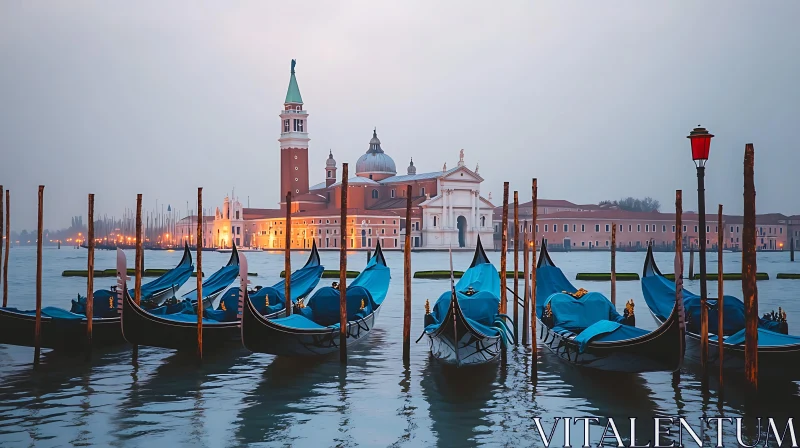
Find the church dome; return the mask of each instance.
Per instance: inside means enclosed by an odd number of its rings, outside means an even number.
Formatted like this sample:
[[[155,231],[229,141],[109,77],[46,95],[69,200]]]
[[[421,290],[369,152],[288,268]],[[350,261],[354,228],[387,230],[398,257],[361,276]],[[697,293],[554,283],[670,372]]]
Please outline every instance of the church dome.
[[[370,141],[370,149],[356,161],[356,175],[385,174],[396,175],[396,165],[392,158],[386,154],[381,148],[381,144],[378,138],[375,129],[372,138]]]
[[[332,151],[331,151],[327,160],[326,161],[326,167],[329,168],[335,168],[336,166],[336,161],[333,157],[332,155]]]

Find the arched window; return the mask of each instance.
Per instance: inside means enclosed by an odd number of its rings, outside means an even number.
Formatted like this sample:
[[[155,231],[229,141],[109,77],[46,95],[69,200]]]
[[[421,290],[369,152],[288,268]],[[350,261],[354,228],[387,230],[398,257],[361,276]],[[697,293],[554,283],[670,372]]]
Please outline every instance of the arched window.
[[[436,227],[437,225],[437,217],[435,216],[433,216],[433,227]]]
[[[377,189],[373,189],[372,192],[372,198],[377,199],[379,197]]]
[[[327,170],[327,177],[330,178],[332,177],[332,172],[331,170]]]
[[[481,227],[485,227],[485,216],[481,216]]]

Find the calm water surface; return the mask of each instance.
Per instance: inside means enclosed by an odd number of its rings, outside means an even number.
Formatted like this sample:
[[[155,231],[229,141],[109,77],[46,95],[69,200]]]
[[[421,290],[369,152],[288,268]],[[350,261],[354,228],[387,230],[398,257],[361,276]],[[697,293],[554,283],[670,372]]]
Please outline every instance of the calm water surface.
[[[133,363],[129,346],[96,353],[90,362],[45,350],[40,370],[32,370],[33,349],[0,345],[0,445],[5,446],[367,446],[542,446],[532,417],[540,416],[548,433],[555,417],[614,416],[625,439],[629,433],[628,417],[683,416],[696,423],[703,416],[745,417],[745,432],[754,437],[756,417],[797,418],[800,400],[797,383],[763,384],[758,400],[745,399],[739,379],[727,378],[724,396],[719,395],[714,379],[709,393],[702,393],[697,368],[686,365],[676,383],[671,373],[601,375],[569,366],[539,348],[538,382],[531,382],[530,347],[511,349],[506,363],[452,373],[430,359],[426,339],[413,343],[422,330],[425,299],[434,299],[449,286],[447,280],[413,280],[412,359],[407,367],[402,363],[402,253],[386,252],[393,279],[377,327],[365,343],[350,350],[348,366],[341,367],[337,357],[302,361],[250,353],[239,347],[224,353],[207,354],[202,366],[192,356],[162,349],[140,348],[138,363]],[[776,272],[800,272],[800,263],[791,264],[787,253],[759,254],[758,270],[769,273],[773,280],[758,282],[761,311],[786,308],[793,333],[798,333],[794,318],[800,315],[800,281],[774,280]],[[86,269],[86,251],[68,248],[44,250],[43,305],[69,307],[69,300],[86,292],[85,279],[60,277],[64,269]],[[12,248],[9,278],[9,306],[34,308],[35,248]],[[609,253],[552,253],[554,260],[572,280],[577,272],[609,271]],[[247,253],[253,284],[272,285],[283,267],[282,253]],[[642,298],[639,282],[618,282],[619,312],[631,297],[637,305],[637,325],[647,329],[656,327]],[[447,253],[414,253],[412,270],[441,269],[449,265]],[[177,264],[181,252],[146,251],[146,267],[167,268]],[[645,253],[618,253],[618,272],[641,272]],[[204,272],[212,271],[225,264],[230,254],[204,252]],[[97,251],[96,269],[114,268],[114,252]],[[725,254],[726,272],[741,272],[741,254]],[[352,253],[347,260],[349,269],[363,269],[366,253]],[[454,268],[464,270],[471,261],[472,253],[454,253]],[[329,270],[338,268],[338,252],[322,252],[322,262]],[[652,439],[654,429],[649,424],[636,427],[640,444]],[[672,254],[658,253],[655,258],[665,272],[671,272]],[[575,283],[608,294],[609,282]],[[741,296],[741,282],[725,282],[725,293]],[[704,436],[710,447],[716,439],[716,425],[709,425]],[[583,435],[579,425],[573,427],[572,444],[580,447]],[[305,263],[307,252],[293,254],[294,269]],[[735,442],[734,426],[725,425],[726,444]],[[99,278],[95,287],[109,287],[115,279]],[[593,426],[592,439],[597,442],[604,426]],[[716,271],[716,255],[709,254],[709,271]],[[698,282],[686,281],[685,287],[698,292]],[[709,282],[710,295],[716,296],[717,282]],[[489,257],[499,266],[499,252],[490,252]],[[560,426],[554,445],[564,444]]]

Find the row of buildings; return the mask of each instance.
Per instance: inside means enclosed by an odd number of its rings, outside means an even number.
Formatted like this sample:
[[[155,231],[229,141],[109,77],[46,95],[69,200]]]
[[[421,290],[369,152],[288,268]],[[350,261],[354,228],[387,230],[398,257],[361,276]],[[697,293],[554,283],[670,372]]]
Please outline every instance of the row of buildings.
[[[657,249],[669,250],[675,246],[675,213],[635,212],[606,208],[596,205],[578,205],[562,200],[539,200],[536,233],[537,240],[545,239],[549,248],[556,250],[609,250],[611,246],[612,225],[617,225],[616,246],[623,250],[645,250],[649,242]],[[800,249],[800,215],[788,216],[776,213],[756,216],[757,250],[788,250],[793,243],[796,249]],[[743,216],[724,215],[720,225],[718,215],[706,215],[706,245],[708,249],[717,248],[720,232],[722,233],[723,249],[740,250],[743,227]],[[685,211],[682,215],[683,246],[699,248],[700,214]],[[520,212],[519,245],[523,242],[523,232],[533,230],[530,224],[532,220],[532,203],[528,202],[519,206]],[[494,230],[495,246],[499,248],[502,228],[502,207],[494,209]],[[509,247],[513,247],[514,233],[514,212],[510,207],[508,222]]]
[[[405,173],[398,173],[394,160],[383,148],[375,128],[366,151],[356,162],[354,175],[347,178],[347,247],[353,249],[372,249],[379,243],[387,250],[402,249],[406,228],[405,210],[409,197],[412,205],[410,228],[412,246],[419,250],[445,250],[449,248],[474,249],[479,236],[486,246],[500,247],[502,210],[481,194],[482,179],[477,164],[473,170],[466,166],[463,148],[455,165],[448,169],[447,163],[439,170],[419,173],[411,158]],[[203,216],[203,243],[205,247],[228,248],[232,246],[282,250],[286,243],[286,196],[291,193],[291,248],[310,248],[315,241],[319,249],[337,249],[341,246],[340,224],[343,182],[332,152],[320,155],[317,173],[323,181],[311,186],[309,166],[309,116],[300,93],[293,59],[287,93],[280,113],[280,190],[282,199],[277,208],[245,208],[237,198],[226,197],[212,216]],[[575,250],[599,250],[611,248],[611,224],[618,224],[617,247],[631,250],[642,249],[651,241],[658,247],[668,248],[674,244],[674,215],[663,213],[640,213],[604,208],[597,205],[578,205],[562,200],[538,200],[537,238],[545,238],[552,249]],[[763,250],[781,250],[790,246],[792,234],[796,245],[800,239],[800,218],[770,214],[758,216],[759,248]],[[734,249],[740,246],[742,217],[726,216],[722,226],[725,247]],[[196,236],[197,216],[189,216],[178,222],[171,240],[194,242]],[[684,245],[698,245],[698,218],[696,214],[684,213]],[[708,247],[715,247],[720,229],[715,215],[707,217]],[[520,206],[520,227],[532,219],[531,202]],[[510,248],[514,245],[513,209],[509,216]]]

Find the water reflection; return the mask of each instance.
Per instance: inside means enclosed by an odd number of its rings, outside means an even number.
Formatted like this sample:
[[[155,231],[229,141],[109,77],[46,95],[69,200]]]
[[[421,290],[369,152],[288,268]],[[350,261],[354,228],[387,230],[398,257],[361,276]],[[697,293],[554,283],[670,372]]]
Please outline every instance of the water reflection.
[[[573,412],[567,412],[563,414],[556,412],[554,416],[569,417],[600,417],[600,423],[591,427],[592,439],[602,434],[607,417],[613,418],[621,437],[627,442],[630,438],[630,417],[640,417],[641,419],[636,425],[636,444],[645,445],[654,439],[654,432],[651,417],[656,415],[658,407],[654,392],[647,386],[647,381],[638,374],[596,371],[571,365],[548,353],[541,357],[540,368],[555,376],[564,384],[562,388],[566,396],[579,400],[584,400],[588,406],[581,409],[587,414],[577,415]],[[582,422],[573,426],[571,438],[575,442],[583,440]],[[563,433],[563,426],[559,426],[558,432]],[[550,425],[543,425],[548,432]],[[564,435],[559,434],[562,441]]]
[[[420,382],[423,396],[428,404],[432,428],[440,443],[449,446],[477,446],[478,438],[482,435],[489,434],[488,402],[493,399],[498,381],[504,381],[499,372],[504,371],[497,362],[463,369],[457,369],[439,362],[429,355],[421,373],[422,377]]]
[[[186,434],[191,440],[198,441],[206,440],[204,409],[206,409],[204,396],[209,392],[224,386],[219,384],[219,379],[227,374],[249,354],[242,349],[206,353],[201,364],[193,354],[149,348],[140,348],[139,361],[133,365],[129,364],[130,385],[120,404],[113,434],[123,441],[145,435],[165,434],[171,430]]]
[[[83,356],[68,355],[51,351],[42,354],[39,367],[34,369],[32,364],[21,365],[0,379],[0,437],[5,441],[13,443],[38,442],[50,439],[54,430],[63,434],[77,433],[70,439],[71,443],[85,442],[92,436],[88,423],[94,409],[91,403],[96,390],[92,383],[101,382],[105,379],[104,368],[121,362],[126,355],[126,351],[117,349],[103,352],[96,352],[91,363],[85,362]]]

